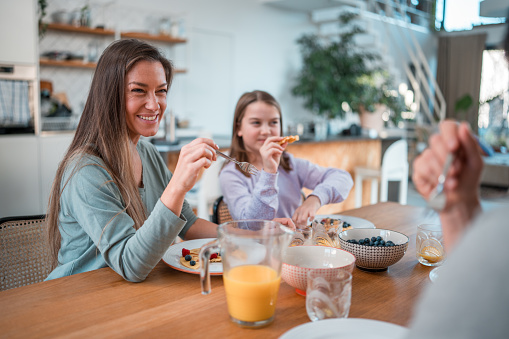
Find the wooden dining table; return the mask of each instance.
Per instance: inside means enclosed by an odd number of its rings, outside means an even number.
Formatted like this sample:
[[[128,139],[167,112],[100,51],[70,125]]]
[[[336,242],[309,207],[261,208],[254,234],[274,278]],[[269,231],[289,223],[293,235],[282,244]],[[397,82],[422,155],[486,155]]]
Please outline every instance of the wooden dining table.
[[[123,338],[137,337],[200,338],[277,338],[290,329],[309,322],[305,306],[305,297],[298,295],[292,287],[282,281],[279,292],[274,322],[264,328],[248,329],[240,327],[229,320],[222,276],[211,276],[212,292],[208,295],[202,295],[199,275],[175,270],[161,261],[153,270],[144,282],[138,283],[127,282],[109,267],[0,292],[0,338],[34,338],[57,337],[75,338],[92,337]],[[377,228],[394,230],[406,234],[409,238],[409,246],[403,258],[383,272],[368,272],[355,268],[353,273],[352,299],[349,317],[379,320],[404,326],[408,326],[420,294],[430,282],[429,275],[431,268],[421,265],[416,258],[415,240],[417,225],[426,222],[438,222],[438,215],[421,207],[405,206],[390,201],[341,212],[341,214],[359,217],[373,222]]]

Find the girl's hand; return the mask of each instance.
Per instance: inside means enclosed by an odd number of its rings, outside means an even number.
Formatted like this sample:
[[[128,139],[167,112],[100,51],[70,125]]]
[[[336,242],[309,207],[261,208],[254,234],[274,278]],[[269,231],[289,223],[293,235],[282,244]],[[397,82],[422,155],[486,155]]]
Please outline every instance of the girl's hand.
[[[265,141],[261,148],[260,147],[260,152],[262,159],[263,166],[263,170],[268,173],[276,173],[278,169],[280,158],[285,148],[277,143],[284,138],[282,137],[268,137]]]
[[[211,139],[205,138],[199,138],[186,145],[181,149],[177,164],[170,183],[177,191],[187,193],[196,183],[200,174],[202,169],[210,167],[213,161],[217,160],[215,150],[219,148]]]
[[[321,203],[319,198],[315,195],[311,195],[306,198],[302,205],[297,208],[292,218],[296,225],[299,227],[307,226],[308,220],[309,218],[313,219],[315,216],[317,210],[321,207]]]

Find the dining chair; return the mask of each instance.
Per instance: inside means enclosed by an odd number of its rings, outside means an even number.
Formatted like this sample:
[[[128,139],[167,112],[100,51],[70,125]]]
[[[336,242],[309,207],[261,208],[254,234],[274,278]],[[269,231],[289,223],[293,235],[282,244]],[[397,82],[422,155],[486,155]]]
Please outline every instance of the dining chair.
[[[395,142],[389,146],[383,156],[382,160],[381,169],[376,169],[356,166],[354,170],[355,178],[355,208],[362,207],[362,190],[363,180],[371,180],[371,193],[370,204],[378,203],[378,199],[383,202],[388,201],[388,181],[399,181],[399,193],[398,200],[400,204],[407,204],[409,167],[408,162],[408,143],[404,138]],[[378,188],[380,184],[380,198],[378,195]]]
[[[233,218],[230,213],[227,205],[224,201],[223,196],[219,196],[214,203],[213,208],[212,222],[216,223],[217,224],[221,224],[233,220]]]
[[[11,289],[43,281],[48,276],[51,271],[51,267],[50,252],[44,235],[46,219],[46,215],[33,215],[31,216],[21,216],[0,218],[0,291]]]

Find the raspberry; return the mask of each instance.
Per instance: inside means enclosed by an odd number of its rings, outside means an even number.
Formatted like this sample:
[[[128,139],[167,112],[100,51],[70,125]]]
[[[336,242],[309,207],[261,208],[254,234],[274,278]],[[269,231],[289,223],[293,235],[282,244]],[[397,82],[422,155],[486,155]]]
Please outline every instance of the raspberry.
[[[217,253],[213,253],[212,255],[211,253],[210,259],[213,259],[218,257]]]
[[[184,257],[189,254],[190,254],[190,250],[183,248],[182,249],[182,257]]]

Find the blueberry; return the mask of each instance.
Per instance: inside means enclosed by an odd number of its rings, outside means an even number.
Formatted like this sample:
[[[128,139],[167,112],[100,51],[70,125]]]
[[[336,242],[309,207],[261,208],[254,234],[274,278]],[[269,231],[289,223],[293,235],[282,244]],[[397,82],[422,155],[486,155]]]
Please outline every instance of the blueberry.
[[[379,242],[384,246],[385,246],[385,242],[386,241],[382,240]]]
[[[377,241],[381,241],[382,239],[382,237],[381,236],[377,236],[376,239]]]
[[[196,265],[196,261],[192,260],[191,259],[190,264],[191,266],[195,266]]]
[[[357,242],[361,245],[365,244],[364,243],[364,239],[361,239]]]
[[[385,243],[389,246],[394,246],[394,243],[393,242],[389,240],[390,241],[388,241]]]
[[[368,238],[366,238],[364,239],[365,243],[369,243],[370,241],[370,239]]]
[[[192,260],[192,256],[188,254],[188,255],[185,256],[185,260],[187,261],[191,261]]]
[[[373,236],[371,239],[372,242],[375,242],[376,241],[376,237]]]

